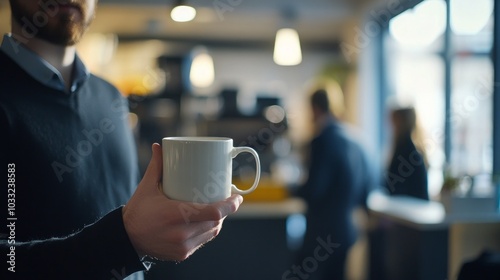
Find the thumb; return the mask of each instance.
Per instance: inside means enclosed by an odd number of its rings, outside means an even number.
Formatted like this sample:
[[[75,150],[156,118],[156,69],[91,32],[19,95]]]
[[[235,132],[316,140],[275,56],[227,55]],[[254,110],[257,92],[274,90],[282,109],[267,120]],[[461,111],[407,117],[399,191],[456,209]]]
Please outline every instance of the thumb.
[[[152,156],[144,176],[143,180],[146,185],[152,185],[156,187],[161,182],[162,178],[162,168],[163,170],[162,163],[162,150],[161,146],[157,143],[152,144]]]

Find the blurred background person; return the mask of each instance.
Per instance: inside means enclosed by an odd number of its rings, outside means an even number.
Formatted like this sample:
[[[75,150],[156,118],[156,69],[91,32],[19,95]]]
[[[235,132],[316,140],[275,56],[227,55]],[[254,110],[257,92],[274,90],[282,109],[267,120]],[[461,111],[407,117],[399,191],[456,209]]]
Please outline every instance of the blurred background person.
[[[426,200],[429,199],[428,191],[427,170],[427,164],[425,154],[422,143],[422,136],[417,126],[417,116],[414,107],[398,107],[391,110],[390,119],[393,131],[392,153],[389,165],[383,177],[384,179],[383,185],[385,186],[391,195],[406,195]]]
[[[315,135],[310,145],[308,176],[306,183],[298,189],[297,194],[307,202],[308,208],[306,214],[307,225],[303,245],[299,254],[298,264],[303,264],[311,257],[315,257],[319,246],[327,244],[331,245],[331,250],[322,252],[321,258],[317,259],[318,268],[306,276],[310,279],[345,279],[345,263],[350,248],[355,242],[357,238],[357,231],[352,218],[353,211],[360,205],[365,205],[368,192],[372,185],[372,178],[369,165],[364,151],[359,143],[349,134],[348,129],[331,113],[329,96],[327,90],[319,89],[311,95],[310,102],[315,130]]]

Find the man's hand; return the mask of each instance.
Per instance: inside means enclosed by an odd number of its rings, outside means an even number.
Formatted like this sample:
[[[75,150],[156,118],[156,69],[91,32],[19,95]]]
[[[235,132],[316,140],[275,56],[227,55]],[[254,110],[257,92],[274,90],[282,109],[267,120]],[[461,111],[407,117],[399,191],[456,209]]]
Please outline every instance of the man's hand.
[[[227,215],[236,211],[244,199],[239,195],[234,195],[223,201],[210,204],[202,204],[190,203],[172,200],[165,196],[160,187],[162,179],[162,150],[160,145],[155,143],[152,148],[153,152],[152,158],[143,178],[132,197],[123,209],[123,217],[125,228],[132,243],[138,254],[142,256],[149,256],[163,260],[181,261],[186,259],[201,246],[214,238],[221,230],[223,221]]]

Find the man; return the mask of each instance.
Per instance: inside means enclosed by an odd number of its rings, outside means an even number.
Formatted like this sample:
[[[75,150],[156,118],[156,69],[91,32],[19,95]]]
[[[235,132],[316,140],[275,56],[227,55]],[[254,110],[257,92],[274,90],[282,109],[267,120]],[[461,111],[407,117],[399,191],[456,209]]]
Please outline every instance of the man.
[[[161,192],[162,160],[161,148],[157,143],[152,146],[153,154],[148,168],[139,184],[134,142],[127,124],[128,105],[113,86],[88,72],[76,53],[75,46],[89,26],[94,16],[97,0],[50,0],[46,1],[10,0],[12,16],[12,34],[4,36],[0,51],[0,163],[5,179],[2,188],[0,246],[3,258],[2,279],[121,279],[128,275],[145,269],[144,257],[148,256],[156,259],[182,261],[220,232],[224,218],[237,210],[242,201],[241,196],[236,195],[217,203],[202,206],[170,200]],[[187,215],[184,209],[196,209]]]
[[[328,93],[324,90],[317,90],[312,95],[310,99],[316,131],[316,135],[311,144],[309,172],[305,185],[298,190],[298,195],[304,198],[308,205],[308,209],[306,214],[307,224],[303,247],[299,256],[299,263],[306,266],[304,270],[298,270],[296,275],[310,279],[321,279],[325,280],[338,279],[345,279],[345,262],[349,249],[354,243],[356,239],[356,231],[351,218],[353,210],[357,207],[365,203],[367,193],[372,183],[371,173],[364,153],[360,145],[356,143],[330,111]],[[319,253],[318,248],[327,243],[329,250]],[[312,272],[311,264],[318,265]],[[314,263],[310,259],[314,257]]]

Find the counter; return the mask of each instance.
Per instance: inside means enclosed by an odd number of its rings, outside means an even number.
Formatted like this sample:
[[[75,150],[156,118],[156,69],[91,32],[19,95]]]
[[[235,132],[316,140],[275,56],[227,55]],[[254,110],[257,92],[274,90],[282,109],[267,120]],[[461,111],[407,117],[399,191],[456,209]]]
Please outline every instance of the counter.
[[[287,219],[292,215],[304,213],[306,205],[303,200],[296,198],[286,198],[281,200],[269,201],[261,201],[249,199],[245,200],[236,213],[228,216],[219,235],[212,241],[205,245],[187,260],[180,263],[167,262],[156,264],[146,275],[146,280],[193,279],[215,280],[222,279],[255,280],[268,280],[281,279],[284,272],[288,270],[295,261],[297,251],[289,245],[289,237],[287,233]]]
[[[229,216],[228,219],[242,219],[265,218],[285,218],[291,215],[296,214],[301,214],[305,213],[306,207],[306,203],[302,199],[296,198],[286,198],[288,199],[273,201],[244,201],[240,207],[237,212]]]
[[[388,196],[378,192],[375,192],[369,195],[368,206],[372,213],[392,219],[409,226],[421,229],[431,229],[446,228],[453,224],[460,223],[500,223],[500,212],[468,213],[446,213],[445,208],[442,203],[435,201],[427,201],[405,196]]]
[[[496,212],[472,213],[459,212],[455,213],[446,213],[445,208],[439,201],[426,201],[405,196],[391,197],[375,192],[370,195],[368,203],[372,221],[376,224],[378,231],[382,231],[384,247],[379,246],[380,254],[385,256],[385,262],[372,265],[385,266],[387,279],[455,279],[463,262],[476,257],[484,249],[500,250],[500,213]]]

